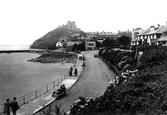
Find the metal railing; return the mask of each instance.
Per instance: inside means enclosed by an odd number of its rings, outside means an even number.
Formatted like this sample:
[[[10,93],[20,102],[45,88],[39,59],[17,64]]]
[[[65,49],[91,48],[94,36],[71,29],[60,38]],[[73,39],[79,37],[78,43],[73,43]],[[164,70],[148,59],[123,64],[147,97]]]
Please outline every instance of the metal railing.
[[[58,86],[59,86],[60,83],[68,76],[69,76],[69,71],[66,72],[66,73],[59,78],[52,82],[38,89],[27,94],[17,98],[17,101],[19,105],[20,106],[24,105],[30,102],[46,93],[50,91],[48,90],[50,90]],[[0,104],[0,115],[2,113],[4,108],[4,104]]]
[[[24,105],[32,101],[46,93],[50,91],[48,90],[50,90],[58,86],[59,86],[59,85],[63,80],[67,78],[68,75],[69,77],[69,71],[66,72],[66,73],[59,78],[52,82],[40,88],[25,95],[17,98],[17,101],[19,105],[20,106]],[[0,115],[1,115],[2,111],[3,113],[4,108],[4,104],[0,104]],[[74,69],[74,68],[77,64],[79,59],[78,56],[79,55],[75,55],[77,56],[77,59],[75,63],[72,68]]]

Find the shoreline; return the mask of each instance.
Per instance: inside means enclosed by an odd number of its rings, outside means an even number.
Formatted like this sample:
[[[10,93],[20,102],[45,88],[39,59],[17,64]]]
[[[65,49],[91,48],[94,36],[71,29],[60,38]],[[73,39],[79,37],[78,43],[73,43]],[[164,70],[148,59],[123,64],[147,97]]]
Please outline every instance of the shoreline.
[[[18,52],[22,53],[26,52],[25,53],[32,51],[30,50],[0,50],[0,53],[20,53]]]
[[[27,48],[29,49],[16,49],[12,50],[14,49],[9,49],[5,50],[7,49],[3,50],[0,50],[0,53],[42,53],[48,50],[46,49],[31,49]]]

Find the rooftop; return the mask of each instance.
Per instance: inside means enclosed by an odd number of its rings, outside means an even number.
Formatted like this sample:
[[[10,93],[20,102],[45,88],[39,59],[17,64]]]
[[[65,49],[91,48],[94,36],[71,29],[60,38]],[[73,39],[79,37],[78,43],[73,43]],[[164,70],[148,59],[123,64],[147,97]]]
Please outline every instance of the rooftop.
[[[150,28],[147,29],[142,31],[138,34],[138,36],[147,34],[150,30]]]
[[[71,46],[75,44],[79,45],[78,44],[81,42],[67,42],[67,46]]]
[[[167,36],[163,36],[156,41],[167,41]]]
[[[151,31],[145,34],[147,35],[156,34],[160,33],[161,34],[164,32],[166,27],[164,26],[159,27],[158,29]]]

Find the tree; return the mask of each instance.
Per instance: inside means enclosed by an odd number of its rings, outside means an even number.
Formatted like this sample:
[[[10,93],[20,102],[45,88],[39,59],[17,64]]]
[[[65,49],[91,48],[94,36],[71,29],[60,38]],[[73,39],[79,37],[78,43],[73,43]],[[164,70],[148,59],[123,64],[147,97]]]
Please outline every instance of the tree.
[[[101,43],[96,40],[95,43],[96,41],[96,48],[97,46],[98,50],[101,45]]]
[[[126,46],[130,45],[131,38],[127,36],[122,36],[117,39],[119,44],[122,44]]]
[[[83,31],[81,31],[80,34],[81,36],[86,37],[86,33]]]
[[[74,36],[72,40],[73,41],[78,41],[78,37],[76,36]]]
[[[102,43],[102,45],[106,47],[109,46],[114,45],[115,41],[116,40],[112,39],[106,38]]]
[[[139,40],[139,46],[143,45],[142,44],[142,40]]]
[[[78,49],[78,45],[75,43],[72,48],[72,51],[74,51]]]
[[[56,48],[56,43],[55,43],[51,45],[46,49],[53,50],[54,50],[58,48],[57,46]]]
[[[83,50],[81,51],[85,50],[85,42],[81,42],[83,43],[77,44],[75,43],[73,46],[72,51],[79,50]]]
[[[83,43],[78,44],[77,50],[85,50],[85,42],[81,42]]]

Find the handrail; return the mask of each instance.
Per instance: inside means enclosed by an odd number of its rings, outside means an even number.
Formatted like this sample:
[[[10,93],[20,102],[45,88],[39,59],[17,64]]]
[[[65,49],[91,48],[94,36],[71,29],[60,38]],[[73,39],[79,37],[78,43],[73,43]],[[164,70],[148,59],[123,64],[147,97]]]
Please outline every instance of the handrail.
[[[58,86],[59,86],[60,83],[65,79],[66,79],[67,76],[69,76],[69,71],[71,70],[69,70],[60,77],[54,81],[53,81],[50,83],[38,89],[27,94],[17,98],[17,101],[19,105],[20,106],[24,105],[30,102],[46,93],[50,90]],[[0,104],[0,115],[1,115],[1,112],[2,114],[4,108],[4,104]],[[74,68],[78,62],[78,55],[75,56],[77,56],[76,61],[73,67]]]
[[[38,89],[27,94],[17,98],[17,101],[19,105],[20,106],[24,105],[30,102],[46,93],[50,90],[58,86],[59,86],[59,84],[68,76],[68,72],[70,71],[67,71],[66,73],[57,79],[46,85]],[[4,104],[0,104],[0,113],[2,113],[4,108]]]

